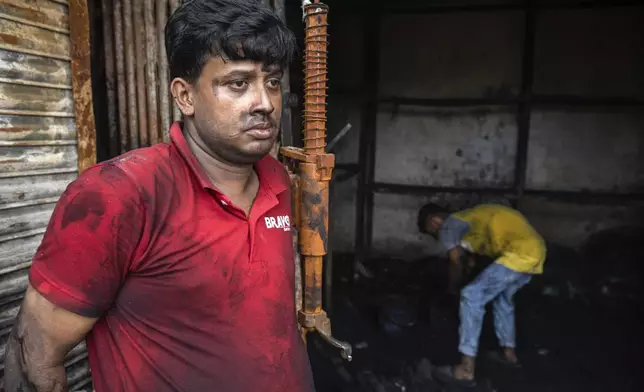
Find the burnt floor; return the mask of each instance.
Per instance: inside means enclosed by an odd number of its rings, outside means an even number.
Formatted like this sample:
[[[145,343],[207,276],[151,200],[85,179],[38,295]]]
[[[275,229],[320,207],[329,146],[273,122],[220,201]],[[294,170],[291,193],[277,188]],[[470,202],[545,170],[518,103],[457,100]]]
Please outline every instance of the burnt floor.
[[[371,264],[377,276],[351,285],[345,278],[350,260],[335,257],[334,264],[333,302],[331,312],[335,337],[352,342],[355,358],[350,364],[341,360],[338,352],[314,338],[310,339],[309,348],[318,392],[343,391],[392,391],[419,392],[460,390],[455,388],[446,389],[429,378],[428,364],[439,365],[451,363],[457,359],[457,305],[441,297],[440,270],[427,264],[440,265],[437,261],[420,261],[414,264],[398,262],[394,260],[380,260]],[[516,295],[518,342],[518,353],[524,367],[519,370],[507,370],[486,358],[487,351],[497,348],[490,317],[486,317],[477,368],[478,391],[643,391],[641,376],[644,372],[638,354],[644,350],[643,307],[633,300],[591,300],[579,294],[567,278],[553,283],[538,278]],[[378,311],[392,294],[408,299],[417,311],[418,319],[415,325],[393,332],[384,328]]]

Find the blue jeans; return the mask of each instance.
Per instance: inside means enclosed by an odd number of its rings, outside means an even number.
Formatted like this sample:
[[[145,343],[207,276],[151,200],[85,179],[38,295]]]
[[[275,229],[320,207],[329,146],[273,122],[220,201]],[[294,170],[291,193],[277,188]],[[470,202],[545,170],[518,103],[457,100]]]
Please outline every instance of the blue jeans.
[[[530,281],[531,275],[514,271],[500,264],[495,262],[482,271],[477,278],[461,291],[460,308],[460,336],[459,351],[463,354],[469,356],[476,356],[478,349],[478,344],[484,316],[486,304],[493,300],[494,323],[497,337],[501,346],[511,348],[516,347],[515,336],[515,328],[513,296],[519,289]]]

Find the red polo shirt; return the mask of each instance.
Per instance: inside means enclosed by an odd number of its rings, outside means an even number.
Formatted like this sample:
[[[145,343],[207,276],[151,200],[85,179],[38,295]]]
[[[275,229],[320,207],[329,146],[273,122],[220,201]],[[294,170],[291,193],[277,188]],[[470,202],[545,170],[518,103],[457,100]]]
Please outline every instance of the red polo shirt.
[[[314,390],[308,357],[296,327],[289,179],[280,163],[268,156],[254,166],[261,184],[249,218],[213,186],[191,152],[182,134],[180,123],[171,127],[171,142],[133,151],[90,168],[69,186],[58,202],[30,271],[30,281],[35,289],[56,305],[81,315],[99,318],[87,339],[94,386],[97,392],[117,391],[248,392],[253,391],[308,392]]]

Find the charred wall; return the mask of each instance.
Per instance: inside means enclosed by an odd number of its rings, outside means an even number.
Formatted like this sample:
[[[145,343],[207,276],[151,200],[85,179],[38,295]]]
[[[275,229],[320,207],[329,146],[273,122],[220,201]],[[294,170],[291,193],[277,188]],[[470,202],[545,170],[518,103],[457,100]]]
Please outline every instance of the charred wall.
[[[340,167],[355,168],[359,161],[359,131],[364,122],[365,92],[369,83],[377,83],[376,127],[365,132],[375,132],[374,194],[372,251],[410,258],[432,250],[415,229],[415,215],[419,206],[431,199],[460,208],[484,201],[511,203],[524,212],[549,242],[578,247],[593,234],[609,228],[640,225],[644,210],[641,195],[644,191],[644,79],[640,71],[644,65],[644,8],[632,5],[601,8],[535,8],[530,22],[523,7],[409,14],[403,12],[384,14],[379,21],[378,80],[365,80],[369,67],[364,47],[365,23],[374,23],[373,13],[331,13],[329,132],[331,136],[349,121],[354,127],[334,151]],[[332,249],[351,252],[355,249],[358,178],[338,169],[332,187]],[[524,186],[517,192],[521,132],[527,132]],[[532,55],[527,59],[532,76],[526,86],[526,23],[533,23]]]

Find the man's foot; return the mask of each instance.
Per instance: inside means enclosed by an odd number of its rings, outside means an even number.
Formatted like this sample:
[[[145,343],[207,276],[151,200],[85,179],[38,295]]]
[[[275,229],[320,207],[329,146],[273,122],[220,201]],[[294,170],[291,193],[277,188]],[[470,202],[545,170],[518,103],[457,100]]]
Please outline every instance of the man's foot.
[[[462,380],[470,381],[474,380],[474,372],[475,358],[473,357],[463,355],[462,359],[460,364],[453,366],[452,374],[455,379]]]
[[[506,347],[507,348],[503,348],[503,352],[505,360],[509,363],[514,365],[518,365],[519,362],[514,348],[510,348]]]
[[[515,369],[522,367],[518,360],[515,350],[512,348],[503,348],[502,353],[496,351],[490,351],[487,356],[489,360],[496,362],[504,366]]]
[[[436,369],[435,374],[438,380],[444,383],[458,385],[468,387],[472,387],[476,385],[474,379],[474,369],[475,357],[463,356],[460,364],[452,366],[445,366]]]

